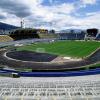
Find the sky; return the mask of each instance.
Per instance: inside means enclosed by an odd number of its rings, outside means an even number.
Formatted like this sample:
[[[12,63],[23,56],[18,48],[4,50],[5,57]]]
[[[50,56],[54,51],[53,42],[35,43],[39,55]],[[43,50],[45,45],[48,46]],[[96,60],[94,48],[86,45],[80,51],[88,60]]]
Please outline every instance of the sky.
[[[60,30],[67,29],[80,29],[95,28],[99,28],[100,30],[100,0],[0,0],[0,22],[2,22],[18,26],[20,26],[20,21],[24,19],[25,27],[38,28],[43,28]]]

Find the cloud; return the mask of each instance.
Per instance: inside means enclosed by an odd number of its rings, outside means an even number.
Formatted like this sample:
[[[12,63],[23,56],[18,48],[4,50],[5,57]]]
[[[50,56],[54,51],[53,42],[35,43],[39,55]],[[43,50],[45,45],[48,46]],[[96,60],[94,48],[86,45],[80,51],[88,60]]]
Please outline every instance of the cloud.
[[[0,0],[0,10],[1,8],[4,12],[8,12],[7,13],[16,15],[18,17],[25,17],[31,14],[30,13],[29,7],[24,4],[20,2],[18,2],[14,0]]]
[[[9,24],[18,25],[19,27],[21,18],[24,18],[25,24],[26,27],[41,28],[50,28],[48,29],[54,28],[58,30],[60,29],[73,28],[84,28],[95,27],[99,28],[100,24],[99,17],[100,19],[100,12],[84,13],[87,14],[83,17],[77,16],[73,16],[76,14],[80,15],[80,12],[76,12],[79,11],[76,9],[81,9],[79,8],[83,5],[95,4],[96,2],[96,0],[79,0],[79,2],[69,3],[65,2],[58,4],[60,3],[53,5],[55,4],[48,5],[50,6],[44,5],[46,6],[42,5],[44,1],[45,0],[16,0],[18,1],[12,0],[1,0],[0,3],[0,21],[5,22]],[[49,0],[49,2],[53,3],[53,0]],[[80,7],[78,6],[79,4],[80,6]]]
[[[50,4],[53,4],[53,0],[49,0]]]
[[[63,22],[63,18],[65,21],[65,17],[66,19],[73,10],[74,12],[74,5],[71,3],[72,4],[68,3],[63,3],[59,5],[45,6],[42,5],[42,2],[45,0],[24,0],[24,3],[23,0],[22,1],[18,0],[15,3],[15,0],[11,0],[5,1],[7,0],[1,0],[0,7],[6,14],[7,19],[3,20],[8,23],[15,24],[14,23],[15,21],[18,26],[19,21],[18,21],[20,17],[26,17],[23,19],[28,20],[24,22],[26,22],[26,26],[37,27],[52,27],[50,26],[54,27],[52,26],[57,27],[55,26],[60,20]],[[11,23],[10,19],[14,20],[11,22],[13,23]],[[55,25],[54,24],[52,25],[51,23],[55,23]],[[50,1],[51,3],[51,0]]]
[[[100,19],[99,21],[100,16],[100,13],[96,12],[98,13],[95,12],[94,14],[92,13],[93,14],[87,17],[82,20],[82,23],[86,23],[88,26],[93,27],[98,27],[99,29],[100,25]]]
[[[6,13],[4,13],[1,9],[0,12],[0,19],[2,20],[6,18]]]
[[[51,28],[52,27],[56,27],[56,23],[63,19],[64,16],[64,21],[66,17],[67,19],[67,17],[70,13],[74,11],[74,5],[73,4],[65,3],[59,4],[61,5],[46,6],[41,5],[41,4],[42,3],[38,4],[38,8],[37,6],[34,6],[32,9],[32,15],[26,18],[26,20],[28,20],[26,23],[29,27],[30,25],[34,27],[34,26],[39,27],[43,27],[43,26]],[[55,26],[54,24],[55,22]]]
[[[96,0],[80,0],[83,4],[87,5],[88,4],[95,4],[96,2]]]
[[[38,3],[39,4],[43,1],[41,0],[23,0],[25,1],[21,0],[15,0],[17,1],[13,0],[0,0],[0,15],[2,15],[2,17],[5,16],[5,19],[2,19],[0,16],[0,21],[3,22],[14,25],[16,25],[20,26],[20,22],[21,18],[24,18],[32,15],[32,10],[34,9],[31,9],[35,7],[33,6],[38,7]]]
[[[76,27],[84,29],[91,28],[100,28],[100,22],[99,17],[100,19],[100,13],[97,12],[89,14],[89,16],[82,18],[74,18],[76,17],[72,18],[72,27],[74,28],[78,28]]]
[[[52,21],[50,20],[54,19],[55,15],[57,14],[61,15],[59,14],[67,14],[71,13],[74,9],[74,5],[70,4],[68,4],[64,3],[60,5],[48,6],[38,5],[38,8],[37,6],[33,6],[35,7],[31,9],[33,9],[32,12],[35,17],[40,17],[44,19],[42,20],[48,21]]]
[[[0,15],[0,19],[5,19],[6,17],[2,15]]]

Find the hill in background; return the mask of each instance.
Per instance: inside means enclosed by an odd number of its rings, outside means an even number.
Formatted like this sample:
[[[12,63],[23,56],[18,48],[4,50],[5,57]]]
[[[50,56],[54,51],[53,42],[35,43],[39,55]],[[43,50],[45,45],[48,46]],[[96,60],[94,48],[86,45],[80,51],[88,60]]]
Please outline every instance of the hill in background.
[[[0,30],[9,30],[19,28],[19,27],[8,24],[0,22]]]

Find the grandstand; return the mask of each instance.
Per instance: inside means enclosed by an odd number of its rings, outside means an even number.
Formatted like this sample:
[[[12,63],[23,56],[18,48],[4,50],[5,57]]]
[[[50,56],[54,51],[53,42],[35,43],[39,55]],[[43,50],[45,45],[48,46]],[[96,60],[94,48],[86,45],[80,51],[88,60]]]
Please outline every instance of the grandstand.
[[[49,31],[48,30],[38,29],[16,29],[18,30],[13,30],[9,32],[9,36],[5,35],[8,36],[5,38],[9,37],[8,42],[10,38],[12,41],[12,37],[16,42],[16,40],[31,39],[35,38],[36,40],[36,38],[39,39],[50,39],[54,38],[62,40],[85,40],[83,39],[90,40],[95,40],[93,39],[98,40],[100,40],[100,34],[98,33],[94,33],[90,31],[88,32],[90,33],[84,32],[86,31],[76,32],[71,32],[73,33],[69,32],[65,32],[53,33],[49,33]],[[2,39],[2,41],[4,41],[7,39]]]
[[[14,78],[0,77],[0,100],[100,100],[100,75],[94,75],[90,76],[86,76],[68,77],[59,77],[45,78],[41,78],[37,77],[37,78],[32,77],[28,78],[27,77],[23,77],[16,79]]]
[[[48,33],[48,30],[38,29],[17,29],[19,30],[15,30],[11,32],[10,32],[9,36],[13,38],[15,40],[29,39],[31,39],[35,38],[40,39],[41,38],[42,39],[49,38],[47,39],[52,38],[57,38],[57,35],[53,33]]]
[[[74,40],[84,40],[85,34],[86,33],[60,33],[59,35],[59,39]]]
[[[41,33],[40,32],[39,37],[43,39],[46,38],[57,38],[57,34],[47,33]]]
[[[99,40],[99,30],[94,28],[90,29],[87,29],[86,32],[85,36],[85,40]]]
[[[0,42],[4,42],[13,41],[13,40],[10,36],[6,35],[0,35]]]
[[[98,35],[97,33],[96,40],[100,40],[100,32]]]
[[[85,40],[83,39],[88,40],[100,40],[100,35],[99,30],[94,28],[95,29],[88,29],[84,31],[78,32],[72,32],[74,31],[70,32],[62,32],[58,33],[59,35],[59,39],[64,40]]]

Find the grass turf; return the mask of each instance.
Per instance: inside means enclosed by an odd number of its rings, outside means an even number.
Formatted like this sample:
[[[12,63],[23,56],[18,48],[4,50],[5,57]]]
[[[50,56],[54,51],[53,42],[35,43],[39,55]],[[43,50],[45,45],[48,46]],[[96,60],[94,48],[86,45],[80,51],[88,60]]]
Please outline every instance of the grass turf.
[[[85,57],[89,55],[98,48],[100,47],[100,42],[92,41],[55,41],[57,42],[47,43],[37,43],[30,45],[28,45],[20,47],[17,48],[18,51],[24,50],[31,51],[37,51],[39,49],[41,50],[45,50],[46,53],[54,54],[63,56],[67,56],[81,58]],[[40,49],[41,48],[43,49]]]

